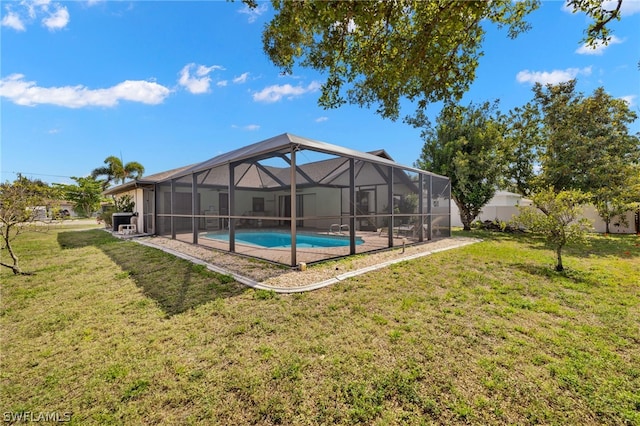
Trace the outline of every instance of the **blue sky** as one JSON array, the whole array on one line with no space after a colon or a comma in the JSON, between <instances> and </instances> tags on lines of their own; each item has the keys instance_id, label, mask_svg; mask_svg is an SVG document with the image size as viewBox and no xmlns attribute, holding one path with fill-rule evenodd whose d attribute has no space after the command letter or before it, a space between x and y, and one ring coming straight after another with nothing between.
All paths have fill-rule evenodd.
<instances>
[{"instance_id":1,"label":"blue sky","mask_svg":"<svg viewBox=\"0 0 640 426\"><path fill-rule=\"evenodd\" d=\"M150 174L205 160L238 147L287 132L359 150L385 149L396 161L410 166L418 157L423 144L418 131L405 124L382 119L371 110L348 106L326 111L316 105L323 76L311 70L299 68L291 76L283 76L262 52L261 31L272 15L270 3L260 3L256 12L250 12L241 2L203 1L186 2L114 1L62 2L42 0L0 3L1 181L14 180L16 172L48 182L71 182L70 176L86 176L111 154L142 163ZM624 0L623 19L612 24L615 38L606 48L584 49L580 41L589 22L584 15L569 13L558 0L546 2L528 17L533 29L511 41L504 30L488 29L477 77L462 103L500 99L500 109L505 112L532 99L533 82L554 83L577 77L579 90L588 95L602 85L612 96L626 99L635 111L640 113L640 0ZM441 105L430 106L428 115L435 118ZM402 116L413 112L407 102ZM634 122L632 132L640 132L640 123Z\"/></svg>"}]
</instances>

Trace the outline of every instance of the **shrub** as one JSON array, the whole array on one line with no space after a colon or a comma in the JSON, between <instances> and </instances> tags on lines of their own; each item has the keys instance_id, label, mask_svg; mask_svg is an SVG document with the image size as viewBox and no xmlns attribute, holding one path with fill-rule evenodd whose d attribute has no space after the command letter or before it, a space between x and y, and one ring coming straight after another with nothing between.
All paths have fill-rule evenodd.
<instances>
[{"instance_id":1,"label":"shrub","mask_svg":"<svg viewBox=\"0 0 640 426\"><path fill-rule=\"evenodd\" d=\"M128 194L118 197L114 197L115 212L133 212L135 207L135 203L132 196Z\"/></svg>"},{"instance_id":2,"label":"shrub","mask_svg":"<svg viewBox=\"0 0 640 426\"><path fill-rule=\"evenodd\" d=\"M112 214L117 212L115 206L107 206L103 211L103 212L98 215L98 220L102 220L105 224L105 227L109 228L112 227Z\"/></svg>"}]
</instances>

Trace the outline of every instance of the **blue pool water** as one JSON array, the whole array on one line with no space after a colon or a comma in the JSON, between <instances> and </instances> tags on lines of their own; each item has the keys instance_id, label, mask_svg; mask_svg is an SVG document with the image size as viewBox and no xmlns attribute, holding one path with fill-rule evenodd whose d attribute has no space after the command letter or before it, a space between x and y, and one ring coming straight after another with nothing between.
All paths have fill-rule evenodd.
<instances>
[{"instance_id":1,"label":"blue pool water","mask_svg":"<svg viewBox=\"0 0 640 426\"><path fill-rule=\"evenodd\" d=\"M268 248L289 248L291 245L291 236L289 232L273 231L250 231L248 232L240 231L235 234L237 243L243 243ZM301 248L319 248L340 247L349 246L349 236L343 236L322 235L314 234L299 234L296 235L296 247ZM201 237L223 241L229 241L229 234L207 233ZM363 243L362 237L356 237L356 246Z\"/></svg>"}]
</instances>

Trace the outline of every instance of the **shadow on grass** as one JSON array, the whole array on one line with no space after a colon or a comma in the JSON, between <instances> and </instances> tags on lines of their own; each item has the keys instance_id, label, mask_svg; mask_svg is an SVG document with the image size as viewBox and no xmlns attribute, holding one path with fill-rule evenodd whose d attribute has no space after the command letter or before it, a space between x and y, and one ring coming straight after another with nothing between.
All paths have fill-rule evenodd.
<instances>
[{"instance_id":1,"label":"shadow on grass","mask_svg":"<svg viewBox=\"0 0 640 426\"><path fill-rule=\"evenodd\" d=\"M90 230L86 231L62 232L58 234L58 243L62 249L71 249L92 246L102 250L122 269L113 274L113 279L132 278L145 295L155 300L168 317L181 313L216 299L236 296L244 292L247 287L235 281L231 276L216 273L201 265L197 265L164 252L160 250L140 245L130 241L122 241L101 230Z\"/></svg>"},{"instance_id":2,"label":"shadow on grass","mask_svg":"<svg viewBox=\"0 0 640 426\"><path fill-rule=\"evenodd\" d=\"M532 275L543 277L550 279L555 279L562 278L567 279L577 284L583 284L591 286L597 286L600 284L598 280L592 278L586 272L578 270L566 268L566 269L560 272L556 271L554 267L550 265L546 266L521 263L515 263L510 265L512 267Z\"/></svg>"},{"instance_id":3,"label":"shadow on grass","mask_svg":"<svg viewBox=\"0 0 640 426\"><path fill-rule=\"evenodd\" d=\"M563 248L563 255L582 258L597 257L614 257L622 259L631 259L640 258L640 237L633 234L604 235L592 233L588 235L586 243L580 244L569 244ZM546 244L544 238L540 236L527 233L508 233L479 230L466 231L456 230L452 235L469 237L492 241L510 241L514 240L528 245L528 248L536 250L549 250L554 251L554 248Z\"/></svg>"},{"instance_id":4,"label":"shadow on grass","mask_svg":"<svg viewBox=\"0 0 640 426\"><path fill-rule=\"evenodd\" d=\"M622 235L613 237L611 236L606 237L598 234L590 234L587 238L587 242L579 244L574 243L564 246L562 250L563 256L567 256L579 258L586 258L595 257L606 258L631 259L640 258L640 238L635 235ZM537 250L550 250L555 252L555 248L550 246L540 237L537 243L533 242L529 244L529 248Z\"/></svg>"}]
</instances>

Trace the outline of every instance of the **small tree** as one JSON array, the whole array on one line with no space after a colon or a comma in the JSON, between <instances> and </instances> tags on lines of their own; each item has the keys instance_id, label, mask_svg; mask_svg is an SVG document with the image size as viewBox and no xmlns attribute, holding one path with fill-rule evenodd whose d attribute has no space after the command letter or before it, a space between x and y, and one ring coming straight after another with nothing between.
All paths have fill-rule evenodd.
<instances>
[{"instance_id":1,"label":"small tree","mask_svg":"<svg viewBox=\"0 0 640 426\"><path fill-rule=\"evenodd\" d=\"M555 250L557 258L556 271L563 271L562 250L565 245L584 241L587 230L592 227L587 219L581 217L582 205L589 200L589 195L577 190L554 192L552 188L548 188L533 195L532 200L535 207L520 207L520 213L516 220L518 224L523 226L531 232L541 234L549 245Z\"/></svg>"},{"instance_id":2,"label":"small tree","mask_svg":"<svg viewBox=\"0 0 640 426\"><path fill-rule=\"evenodd\" d=\"M598 213L605 224L605 233L610 233L610 225L615 218L619 218L617 222L627 225L626 220L626 212L637 210L640 203L640 163L628 165L617 178L613 178L610 176L616 172L614 171L605 178L611 182L610 186L606 187L598 188L591 192L594 194L592 199Z\"/></svg>"},{"instance_id":3,"label":"small tree","mask_svg":"<svg viewBox=\"0 0 640 426\"><path fill-rule=\"evenodd\" d=\"M56 193L54 189L39 180L31 180L19 174L17 178L13 183L7 182L0 184L0 225L2 233L1 251L6 249L12 262L8 263L4 261L4 256L0 264L10 269L17 275L30 275L30 273L22 271L19 265L19 259L10 243L20 234L29 231L37 231L43 229L41 220L44 212L53 207Z\"/></svg>"},{"instance_id":4,"label":"small tree","mask_svg":"<svg viewBox=\"0 0 640 426\"><path fill-rule=\"evenodd\" d=\"M627 225L625 216L626 212L633 210L634 204L626 202L626 201L620 198L615 198L611 199L603 199L605 200L596 199L595 206L598 214L605 224L605 234L610 234L610 223L617 217L621 218L618 220L625 225Z\"/></svg>"},{"instance_id":5,"label":"small tree","mask_svg":"<svg viewBox=\"0 0 640 426\"><path fill-rule=\"evenodd\" d=\"M91 217L93 213L99 210L102 197L102 183L91 176L89 177L71 177L78 184L74 185L58 185L61 190L62 196L67 200L73 202L75 211L84 216Z\"/></svg>"}]
</instances>

